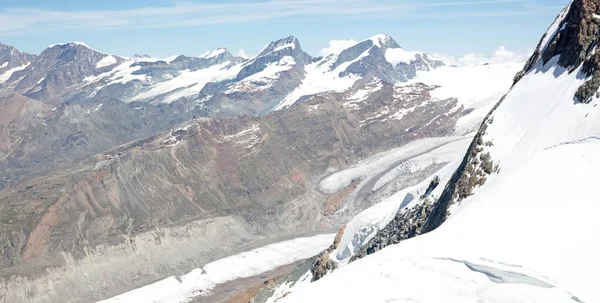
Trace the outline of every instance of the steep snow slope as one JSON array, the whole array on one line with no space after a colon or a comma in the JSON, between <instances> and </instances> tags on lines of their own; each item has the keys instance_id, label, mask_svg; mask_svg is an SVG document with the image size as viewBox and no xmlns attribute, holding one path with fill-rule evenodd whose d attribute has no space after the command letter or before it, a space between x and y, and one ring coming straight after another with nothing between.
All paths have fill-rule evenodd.
<instances>
[{"instance_id":1,"label":"steep snow slope","mask_svg":"<svg viewBox=\"0 0 600 303\"><path fill-rule=\"evenodd\" d=\"M167 94L162 102L170 103L180 98L197 95L207 83L214 81L218 81L235 78L240 69L238 65L229 67L230 62L226 62L195 71L189 70L182 70L177 77L153 84L151 89L140 93L131 98L131 101L146 100L162 95Z\"/></svg>"},{"instance_id":2,"label":"steep snow slope","mask_svg":"<svg viewBox=\"0 0 600 303\"><path fill-rule=\"evenodd\" d=\"M347 265L314 283L301 285L278 302L600 302L600 277L596 274L600 269L600 243L595 240L600 227L596 215L600 210L596 191L600 169L600 117L597 105L600 101L595 95L586 104L580 103L575 97L586 82L596 77L597 61L591 61L596 52L585 51L599 38L594 33L589 41L584 36L595 31L585 31L581 34L573 33L580 26L599 26L594 20L598 1L580 0L572 3L559 17L544 37L523 75L489 117L480 131L482 145L475 144L470 151L480 158L480 166L486 154L500 169L484 177L462 199L451 197L449 210L451 214L441 226L430 233L407 240ZM581 43L580 47L563 43L571 37L577 37L574 43ZM474 172L464 170L459 175L471 180ZM591 73L582 69L592 63ZM445 191L458 191L450 186Z\"/></svg>"}]
</instances>

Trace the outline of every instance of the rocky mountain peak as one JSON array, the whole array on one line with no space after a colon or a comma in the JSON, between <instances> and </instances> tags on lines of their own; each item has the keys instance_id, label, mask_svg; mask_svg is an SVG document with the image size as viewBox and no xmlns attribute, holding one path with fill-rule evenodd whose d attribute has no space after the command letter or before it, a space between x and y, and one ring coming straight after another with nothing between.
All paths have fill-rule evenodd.
<instances>
[{"instance_id":1,"label":"rocky mountain peak","mask_svg":"<svg viewBox=\"0 0 600 303\"><path fill-rule=\"evenodd\" d=\"M264 56L270 53L274 52L288 48L292 50L296 50L302 51L300 44L297 38L293 36L288 36L288 37L273 41L263 48L263 50L259 53L258 57Z\"/></svg>"},{"instance_id":2,"label":"rocky mountain peak","mask_svg":"<svg viewBox=\"0 0 600 303\"><path fill-rule=\"evenodd\" d=\"M59 43L50 45L46 48L62 48L81 47L90 48L86 43L82 42L68 42L66 43Z\"/></svg>"},{"instance_id":3,"label":"rocky mountain peak","mask_svg":"<svg viewBox=\"0 0 600 303\"><path fill-rule=\"evenodd\" d=\"M70 43L55 44L51 45L42 52L39 57L40 61L45 61L46 65L50 65L57 67L73 64L75 62L88 61L94 64L107 55L98 52L92 49L84 43L80 42L68 42Z\"/></svg>"},{"instance_id":4,"label":"rocky mountain peak","mask_svg":"<svg viewBox=\"0 0 600 303\"><path fill-rule=\"evenodd\" d=\"M274 41L265 46L261 52L254 58L248 61L242 69L236 78L238 81L263 70L270 64L273 64L279 62L286 65L293 65L296 69L301 69L306 65L312 62L312 57L307 53L303 51L299 42L298 39L293 36L288 36L288 37ZM287 57L291 57L293 60Z\"/></svg>"},{"instance_id":5,"label":"rocky mountain peak","mask_svg":"<svg viewBox=\"0 0 600 303\"><path fill-rule=\"evenodd\" d=\"M220 47L216 49L215 50L206 52L203 54L199 56L199 58L210 59L222 56L229 54L230 56L230 54L226 48Z\"/></svg>"},{"instance_id":6,"label":"rocky mountain peak","mask_svg":"<svg viewBox=\"0 0 600 303\"><path fill-rule=\"evenodd\" d=\"M0 44L0 71L17 67L25 65L33 61L37 56L23 52L11 46L1 43Z\"/></svg>"},{"instance_id":7,"label":"rocky mountain peak","mask_svg":"<svg viewBox=\"0 0 600 303\"><path fill-rule=\"evenodd\" d=\"M350 63L346 69L339 76L345 76L350 74L359 75L368 80L374 80L378 79L391 83L404 82L416 76L417 71L429 70L443 65L443 63L429 58L425 53L413 52L403 50L393 38L383 33L357 43L354 45L343 50L338 54L330 55L329 62L333 62L330 66L330 70L334 70L343 65Z\"/></svg>"},{"instance_id":8,"label":"rocky mountain peak","mask_svg":"<svg viewBox=\"0 0 600 303\"><path fill-rule=\"evenodd\" d=\"M401 48L398 44L392 37L385 34L379 34L374 36L369 39L373 44L374 45L380 48Z\"/></svg>"},{"instance_id":9,"label":"rocky mountain peak","mask_svg":"<svg viewBox=\"0 0 600 303\"><path fill-rule=\"evenodd\" d=\"M544 65L557 56L557 64L571 72L582 66L581 73L590 79L582 85L575 96L577 102L588 103L600 87L600 54L596 52L600 36L600 0L574 0L569 6L565 7L541 39L534 53L528 61L523 71L515 79L515 83L526 73L532 70L539 64Z\"/></svg>"}]
</instances>

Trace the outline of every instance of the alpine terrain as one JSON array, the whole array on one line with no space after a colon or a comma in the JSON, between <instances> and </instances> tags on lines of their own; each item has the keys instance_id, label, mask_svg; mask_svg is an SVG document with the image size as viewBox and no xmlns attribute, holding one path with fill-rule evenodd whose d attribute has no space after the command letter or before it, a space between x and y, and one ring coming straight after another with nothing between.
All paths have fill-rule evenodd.
<instances>
[{"instance_id":1,"label":"alpine terrain","mask_svg":"<svg viewBox=\"0 0 600 303\"><path fill-rule=\"evenodd\" d=\"M303 302L413 300L430 301L440 297L497 299L499 295L589 301L599 298L593 293L596 248L592 240L594 228L592 196L596 163L591 155L597 145L596 92L600 83L596 45L598 33L597 2L576 1L560 15L504 98L523 62L500 62L455 66L427 53L405 50L389 35L377 35L313 58L293 35L269 43L255 56L243 59L222 48L196 56L179 55L161 59L139 54L130 58L103 53L81 42L54 44L35 56L0 43L0 302L223 302L245 295L255 302L282 300ZM402 240L436 229L432 233L395 245ZM583 275L580 266L590 268L589 275Z\"/></svg>"},{"instance_id":2,"label":"alpine terrain","mask_svg":"<svg viewBox=\"0 0 600 303\"><path fill-rule=\"evenodd\" d=\"M595 217L598 211L597 179L600 163L596 156L600 151L600 92L600 54L598 50L600 18L600 0L573 0L559 15L544 35L522 71L517 74L512 86L487 115L463 157L446 165L418 184L406 188L355 216L338 234L330 247L302 264L291 274L259 291L251 302L600 302L600 279L596 273L600 268L600 245L596 239L600 226Z\"/></svg>"}]
</instances>

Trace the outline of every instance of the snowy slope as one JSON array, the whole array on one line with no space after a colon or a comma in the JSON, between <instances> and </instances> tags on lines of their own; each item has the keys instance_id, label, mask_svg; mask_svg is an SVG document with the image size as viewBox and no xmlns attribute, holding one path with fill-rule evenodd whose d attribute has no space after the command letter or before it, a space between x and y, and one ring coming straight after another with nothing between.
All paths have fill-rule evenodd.
<instances>
[{"instance_id":1,"label":"snowy slope","mask_svg":"<svg viewBox=\"0 0 600 303\"><path fill-rule=\"evenodd\" d=\"M596 274L600 269L600 244L596 239L600 224L596 217L599 210L597 188L600 169L600 116L597 97L593 97L589 104L576 103L575 94L590 77L583 73L581 65L564 67L559 64L560 56L547 60L534 60L533 65L512 88L482 128L482 141L486 145L477 154L488 153L500 170L489 175L482 185L473 189L473 194L450 207L451 215L440 227L429 233L404 241L345 266L314 283L301 285L278 302L600 302L600 277ZM562 13L540 43L539 53L543 53L561 26L562 20L574 20L573 16L582 16L577 10L587 1L574 1L573 15L570 19ZM381 220L389 211L374 212L362 214L364 226L369 219Z\"/></svg>"},{"instance_id":2,"label":"snowy slope","mask_svg":"<svg viewBox=\"0 0 600 303\"><path fill-rule=\"evenodd\" d=\"M514 75L522 69L524 63L512 62L484 65L476 65L456 67L457 66L443 66L429 71L417 73L417 77L410 82L413 83L424 83L428 85L437 85L441 87L431 92L432 97L440 100L444 100L448 98L456 98L458 102L466 108L472 108L474 111L460 119L457 123L457 133L462 133L472 131L479 126L480 122L491 109L496 102L505 94L512 84Z\"/></svg>"},{"instance_id":3,"label":"snowy slope","mask_svg":"<svg viewBox=\"0 0 600 303\"><path fill-rule=\"evenodd\" d=\"M238 92L251 92L261 90L265 90L271 87L275 82L279 80L280 74L293 68L296 63L294 58L290 56L284 56L277 62L267 64L266 68L259 72L253 74L231 85L225 93L228 94ZM237 67L236 66L238 73L242 66Z\"/></svg>"},{"instance_id":4,"label":"snowy slope","mask_svg":"<svg viewBox=\"0 0 600 303\"><path fill-rule=\"evenodd\" d=\"M290 106L302 97L319 93L328 92L339 92L344 91L352 87L359 78L355 75L339 76L351 64L363 58L368 55L368 50L365 51L352 61L346 62L332 69L332 65L337 61L341 52L353 46L353 45L338 51L337 53L331 54L321 60L308 65L305 69L306 75L299 87L298 87L285 97L273 110L279 110Z\"/></svg>"},{"instance_id":5,"label":"snowy slope","mask_svg":"<svg viewBox=\"0 0 600 303\"><path fill-rule=\"evenodd\" d=\"M198 94L207 83L216 81L220 81L234 78L239 71L239 65L229 67L230 62L223 62L225 63L215 65L202 69L196 71L186 70L181 71L177 77L164 81L153 84L149 90L140 93L131 98L131 101L151 99L161 95L168 94L162 101L168 103L183 97L193 96Z\"/></svg>"},{"instance_id":6,"label":"snowy slope","mask_svg":"<svg viewBox=\"0 0 600 303\"><path fill-rule=\"evenodd\" d=\"M171 75L164 80L142 72L143 67L139 65L140 62L145 63L152 63L162 61L167 65L177 57L173 56L166 59L150 58L138 58L131 60L127 60L108 71L96 76L92 76L85 79L85 84L91 87L95 87L93 91L97 92L106 87L116 84L125 84L134 81L138 81L144 85L144 89L123 101L136 101L151 100L156 97L163 96L162 102L168 103L176 100L182 97L194 96L198 94L207 83L212 82L221 81L234 78L241 68L239 65L233 65L228 61L222 62L197 70L186 69L182 70L174 70L175 77ZM108 56L97 63L97 67L109 66L115 63L110 60L113 56ZM205 55L204 59L213 58L223 53L212 54L217 51L215 51L210 54Z\"/></svg>"},{"instance_id":7,"label":"snowy slope","mask_svg":"<svg viewBox=\"0 0 600 303\"><path fill-rule=\"evenodd\" d=\"M0 76L0 84L6 82L15 72L20 71L28 67L30 65L28 64L22 66L13 68L6 71L2 74Z\"/></svg>"}]
</instances>

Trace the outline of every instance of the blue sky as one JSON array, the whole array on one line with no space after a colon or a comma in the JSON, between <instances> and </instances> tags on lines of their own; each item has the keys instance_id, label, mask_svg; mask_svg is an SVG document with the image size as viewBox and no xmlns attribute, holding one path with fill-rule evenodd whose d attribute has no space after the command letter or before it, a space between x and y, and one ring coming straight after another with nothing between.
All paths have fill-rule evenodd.
<instances>
[{"instance_id":1,"label":"blue sky","mask_svg":"<svg viewBox=\"0 0 600 303\"><path fill-rule=\"evenodd\" d=\"M534 48L544 32L568 0L314 0L240 0L236 1L105 0L1 0L0 5L0 41L28 52L39 53L49 44L72 41L81 41L100 51L125 56L140 52L160 57L178 54L196 55L218 47L227 47L233 54L242 49L248 54L255 54L270 41L290 35L298 37L304 50L315 56L332 40L364 39L379 33L385 33L391 36L405 49L448 54L458 56L469 53L492 54L500 45L514 51L525 52Z\"/></svg>"}]
</instances>

